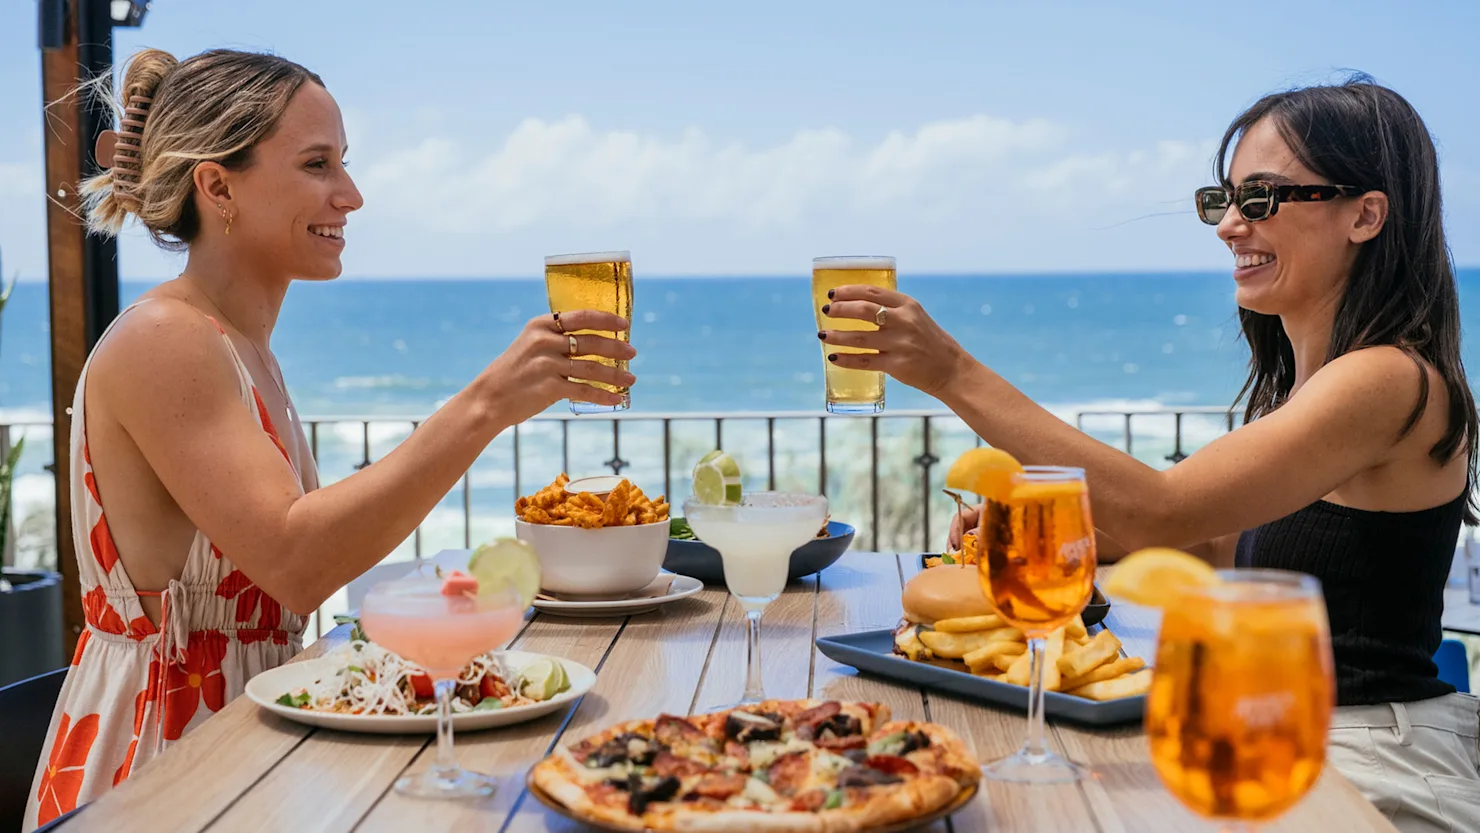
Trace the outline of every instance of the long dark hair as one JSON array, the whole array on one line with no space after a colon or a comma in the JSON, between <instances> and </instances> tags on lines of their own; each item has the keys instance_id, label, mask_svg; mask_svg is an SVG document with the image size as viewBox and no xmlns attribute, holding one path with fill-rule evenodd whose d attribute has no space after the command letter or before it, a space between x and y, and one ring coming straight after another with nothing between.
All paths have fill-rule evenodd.
<instances>
[{"instance_id":1,"label":"long dark hair","mask_svg":"<svg viewBox=\"0 0 1480 833\"><path fill-rule=\"evenodd\" d=\"M1226 163L1232 143L1256 123L1268 117L1301 164L1331 182L1386 194L1389 214L1379 234L1360 247L1332 329L1327 362L1359 348L1388 345L1403 349L1420 365L1421 394L1400 435L1411 433L1424 413L1429 397L1429 377L1422 365L1434 367L1448 392L1448 426L1429 454L1442 465L1463 452L1468 458L1468 480L1475 485L1477 460L1477 412L1461 359L1458 291L1442 224L1440 184L1436 151L1430 133L1413 107L1401 96L1362 74L1338 85L1310 87L1267 95L1235 119L1226 131L1216 158L1216 176L1228 186ZM1278 316L1239 310L1243 335L1251 349L1249 373L1236 401L1246 401L1246 422L1275 410L1288 396L1296 379L1293 349ZM1469 498L1465 521L1476 522L1474 497Z\"/></svg>"}]
</instances>

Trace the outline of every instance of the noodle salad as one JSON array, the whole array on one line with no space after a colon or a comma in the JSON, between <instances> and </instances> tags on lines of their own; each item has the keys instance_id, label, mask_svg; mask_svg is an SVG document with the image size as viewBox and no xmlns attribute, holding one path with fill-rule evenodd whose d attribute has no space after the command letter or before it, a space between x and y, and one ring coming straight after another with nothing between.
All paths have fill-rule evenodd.
<instances>
[{"instance_id":1,"label":"noodle salad","mask_svg":"<svg viewBox=\"0 0 1480 833\"><path fill-rule=\"evenodd\" d=\"M437 703L432 679L418 666L374 643L356 638L324 656L335 668L306 688L283 694L276 702L280 705L314 711L362 715L391 715L396 716L436 714ZM453 713L493 710L542 702L569 688L563 669L558 669L563 685L539 685L549 678L530 679L524 670L512 677L506 673L496 653L486 653L475 657L459 675L451 702Z\"/></svg>"}]
</instances>

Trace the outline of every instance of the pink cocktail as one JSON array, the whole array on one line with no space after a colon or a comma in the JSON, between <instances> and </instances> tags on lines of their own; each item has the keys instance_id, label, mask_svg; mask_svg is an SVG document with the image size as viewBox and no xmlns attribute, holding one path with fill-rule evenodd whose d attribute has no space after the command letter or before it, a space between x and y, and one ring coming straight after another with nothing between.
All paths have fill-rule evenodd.
<instances>
[{"instance_id":1,"label":"pink cocktail","mask_svg":"<svg viewBox=\"0 0 1480 833\"><path fill-rule=\"evenodd\" d=\"M490 795L496 787L493 778L458 767L452 750L451 702L458 677L474 657L497 649L518 631L525 610L520 595L511 583L488 588L458 573L447 579L416 576L377 585L365 595L359 621L368 639L425 669L434 682L438 708L438 750L436 763L422 773L406 776L395 783L398 793L425 798L458 798Z\"/></svg>"},{"instance_id":2,"label":"pink cocktail","mask_svg":"<svg viewBox=\"0 0 1480 833\"><path fill-rule=\"evenodd\" d=\"M523 612L517 608L458 611L453 603L466 599L448 599L446 604L438 606L433 599L424 604L387 605L373 611L368 607L361 614L361 626L376 643L425 669L433 679L456 678L473 658L503 644L517 632L523 620Z\"/></svg>"}]
</instances>

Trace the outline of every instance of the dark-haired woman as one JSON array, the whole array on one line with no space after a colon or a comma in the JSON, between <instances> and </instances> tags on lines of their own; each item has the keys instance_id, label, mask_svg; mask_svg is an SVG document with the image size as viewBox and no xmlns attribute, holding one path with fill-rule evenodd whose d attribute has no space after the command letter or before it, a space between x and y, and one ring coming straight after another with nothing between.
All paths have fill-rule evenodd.
<instances>
[{"instance_id":1,"label":"dark-haired woman","mask_svg":"<svg viewBox=\"0 0 1480 833\"><path fill-rule=\"evenodd\" d=\"M943 401L984 439L1025 462L1082 466L1087 472L1101 535L1129 550L1152 544L1185 547L1220 565L1290 569L1314 575L1322 581L1331 622L1338 704L1330 736L1329 761L1405 831L1480 830L1480 776L1477 771L1480 701L1439 680L1432 657L1440 642L1444 587L1461 523L1475 518L1470 492L1476 469L1477 410L1461 363L1458 295L1442 227L1439 178L1434 144L1419 116L1401 96L1377 84L1359 81L1269 95L1232 122L1216 160L1220 184L1197 192L1197 211L1230 249L1243 333L1252 350L1245 424L1165 472L1153 469L1058 420L964 351L910 297L873 287L841 287L831 297L830 316L885 322L877 332L820 332L825 344L876 349L878 354L830 354L840 367L880 370Z\"/></svg>"}]
</instances>

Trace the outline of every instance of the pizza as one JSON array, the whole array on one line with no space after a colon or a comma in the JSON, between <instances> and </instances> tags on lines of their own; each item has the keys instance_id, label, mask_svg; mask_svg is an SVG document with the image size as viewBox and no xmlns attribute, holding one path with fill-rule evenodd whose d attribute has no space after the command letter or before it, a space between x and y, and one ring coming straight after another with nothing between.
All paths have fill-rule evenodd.
<instances>
[{"instance_id":1,"label":"pizza","mask_svg":"<svg viewBox=\"0 0 1480 833\"><path fill-rule=\"evenodd\" d=\"M561 746L531 770L531 783L579 818L599 825L639 830L843 833L916 819L945 806L980 778L979 764L956 733L934 723L892 720L888 706L869 703L809 700L772 700L751 706L685 717L665 714L655 719L623 722L570 746Z\"/></svg>"}]
</instances>

